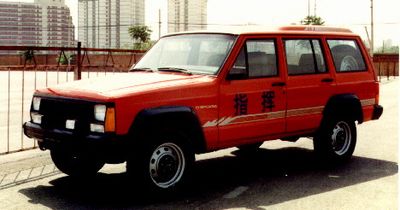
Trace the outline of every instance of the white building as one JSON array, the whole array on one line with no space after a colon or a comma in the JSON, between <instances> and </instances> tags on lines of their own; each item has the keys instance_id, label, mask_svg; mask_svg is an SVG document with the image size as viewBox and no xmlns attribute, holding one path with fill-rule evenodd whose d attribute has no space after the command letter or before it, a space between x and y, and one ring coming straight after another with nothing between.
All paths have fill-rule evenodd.
<instances>
[{"instance_id":1,"label":"white building","mask_svg":"<svg viewBox=\"0 0 400 210\"><path fill-rule=\"evenodd\" d=\"M200 30L207 29L207 0L168 0L168 32L170 33L184 31Z\"/></svg>"},{"instance_id":2,"label":"white building","mask_svg":"<svg viewBox=\"0 0 400 210\"><path fill-rule=\"evenodd\" d=\"M78 38L84 47L97 48L129 48L133 46L133 41L130 37L128 31L128 27L135 25L144 25L145 5L144 0L79 0L78 11L79 20L78 23Z\"/></svg>"},{"instance_id":3,"label":"white building","mask_svg":"<svg viewBox=\"0 0 400 210\"><path fill-rule=\"evenodd\" d=\"M0 2L0 45L37 46L66 47L74 46L74 27L70 13L69 8L65 5L64 0L35 0L34 3L10 2Z\"/></svg>"}]
</instances>

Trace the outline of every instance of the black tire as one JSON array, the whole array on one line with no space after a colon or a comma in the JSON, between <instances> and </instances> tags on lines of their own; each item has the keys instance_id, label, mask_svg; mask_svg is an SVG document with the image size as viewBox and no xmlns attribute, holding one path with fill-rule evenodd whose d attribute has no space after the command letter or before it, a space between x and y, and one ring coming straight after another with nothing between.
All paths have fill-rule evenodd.
<instances>
[{"instance_id":1,"label":"black tire","mask_svg":"<svg viewBox=\"0 0 400 210\"><path fill-rule=\"evenodd\" d=\"M88 153L78 152L66 149L59 148L51 149L51 157L54 163L59 170L66 174L76 178L85 178L95 176L98 171L104 166L105 162L98 159L93 155L93 156Z\"/></svg>"},{"instance_id":2,"label":"black tire","mask_svg":"<svg viewBox=\"0 0 400 210\"><path fill-rule=\"evenodd\" d=\"M239 146L236 147L242 152L254 152L258 150L259 148L263 143L264 142L257 142L259 143L247 144Z\"/></svg>"},{"instance_id":3,"label":"black tire","mask_svg":"<svg viewBox=\"0 0 400 210\"><path fill-rule=\"evenodd\" d=\"M142 144L139 148L135 148L133 152L128 159L126 164L127 172L131 182L136 189L144 190L146 192L165 194L172 191L177 191L186 186L190 178L193 165L195 160L193 151L188 143L188 138L184 135L178 132L160 132L149 139L148 144Z\"/></svg>"},{"instance_id":4,"label":"black tire","mask_svg":"<svg viewBox=\"0 0 400 210\"><path fill-rule=\"evenodd\" d=\"M343 118L331 119L329 120L325 120L314 138L314 150L319 158L323 161L327 161L333 163L341 163L346 161L350 159L354 151L356 145L357 135L355 121Z\"/></svg>"}]
</instances>

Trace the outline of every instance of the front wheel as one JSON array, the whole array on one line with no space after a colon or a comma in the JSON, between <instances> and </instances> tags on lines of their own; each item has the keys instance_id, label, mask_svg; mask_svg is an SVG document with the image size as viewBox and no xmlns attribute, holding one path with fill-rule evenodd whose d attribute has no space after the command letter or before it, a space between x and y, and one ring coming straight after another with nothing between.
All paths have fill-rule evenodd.
<instances>
[{"instance_id":1,"label":"front wheel","mask_svg":"<svg viewBox=\"0 0 400 210\"><path fill-rule=\"evenodd\" d=\"M190 170L194 161L194 154L188 145L183 136L174 134L161 134L154 141L146 146L144 146L129 158L127 162L127 172L131 179L138 187L163 193L167 191L173 191L185 185L189 175Z\"/></svg>"},{"instance_id":2,"label":"front wheel","mask_svg":"<svg viewBox=\"0 0 400 210\"><path fill-rule=\"evenodd\" d=\"M94 176L100 169L104 166L105 162L100 160L93 155L91 155L88 153L78 152L61 148L51 149L51 157L54 163L59 170L66 174L76 178L81 178Z\"/></svg>"},{"instance_id":3,"label":"front wheel","mask_svg":"<svg viewBox=\"0 0 400 210\"><path fill-rule=\"evenodd\" d=\"M153 184L160 188L168 188L173 186L181 181L186 168L187 161L184 154L183 149L179 145L172 142L167 142L160 145L154 149L150 157L149 164L149 174Z\"/></svg>"},{"instance_id":4,"label":"front wheel","mask_svg":"<svg viewBox=\"0 0 400 210\"><path fill-rule=\"evenodd\" d=\"M324 123L320 130L316 135L314 139L314 149L319 157L329 161L336 162L342 162L350 159L354 151L356 143L357 135L355 123L353 120L338 119L336 120L332 120L329 122Z\"/></svg>"}]
</instances>

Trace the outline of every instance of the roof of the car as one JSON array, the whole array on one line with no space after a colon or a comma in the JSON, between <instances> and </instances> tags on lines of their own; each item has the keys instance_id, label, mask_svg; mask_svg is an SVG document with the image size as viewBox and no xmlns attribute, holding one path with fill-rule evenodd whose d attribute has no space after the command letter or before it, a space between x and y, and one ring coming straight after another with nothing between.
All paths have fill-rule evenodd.
<instances>
[{"instance_id":1,"label":"roof of the car","mask_svg":"<svg viewBox=\"0 0 400 210\"><path fill-rule=\"evenodd\" d=\"M251 26L235 27L227 29L210 30L192 31L181 32L165 35L170 36L184 34L194 34L205 33L220 34L243 35L271 34L283 34L306 35L326 35L330 34L335 35L343 35L347 36L352 35L356 35L352 31L346 28L323 26L298 25L297 25L293 25L289 26L275 27L255 26Z\"/></svg>"}]
</instances>

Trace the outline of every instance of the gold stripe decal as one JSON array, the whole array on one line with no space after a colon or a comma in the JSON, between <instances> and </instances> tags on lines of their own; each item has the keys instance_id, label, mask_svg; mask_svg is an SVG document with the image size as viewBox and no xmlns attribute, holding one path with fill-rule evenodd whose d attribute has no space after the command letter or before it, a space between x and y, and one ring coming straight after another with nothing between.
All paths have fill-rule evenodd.
<instances>
[{"instance_id":1,"label":"gold stripe decal","mask_svg":"<svg viewBox=\"0 0 400 210\"><path fill-rule=\"evenodd\" d=\"M368 99L360 100L362 106L367 106L374 105L375 104L375 100L373 97L372 99Z\"/></svg>"},{"instance_id":2,"label":"gold stripe decal","mask_svg":"<svg viewBox=\"0 0 400 210\"><path fill-rule=\"evenodd\" d=\"M284 118L285 114L285 111L278 111L276 112L272 112L256 114L247 115L243 115L231 117L223 117L218 120L209 121L204 124L203 127L225 126L227 125L238 124L268 120L275 119Z\"/></svg>"},{"instance_id":3,"label":"gold stripe decal","mask_svg":"<svg viewBox=\"0 0 400 210\"><path fill-rule=\"evenodd\" d=\"M313 107L297 109L292 109L287 111L287 117L300 116L302 116L312 114L322 114L322 112L324 108L324 106L319 106L317 107Z\"/></svg>"},{"instance_id":4,"label":"gold stripe decal","mask_svg":"<svg viewBox=\"0 0 400 210\"><path fill-rule=\"evenodd\" d=\"M246 123L262 121L276 119L285 118L285 111L278 111L276 112L272 112L255 114L223 117L218 120L209 121L204 124L203 127L225 126L229 125ZM286 117L294 117L308 115L322 114L323 110L324 110L324 106L318 106L316 107L312 107L296 109L291 109L286 111ZM371 99L366 99L360 100L361 106L369 106L375 104L375 99L373 98Z\"/></svg>"}]
</instances>

